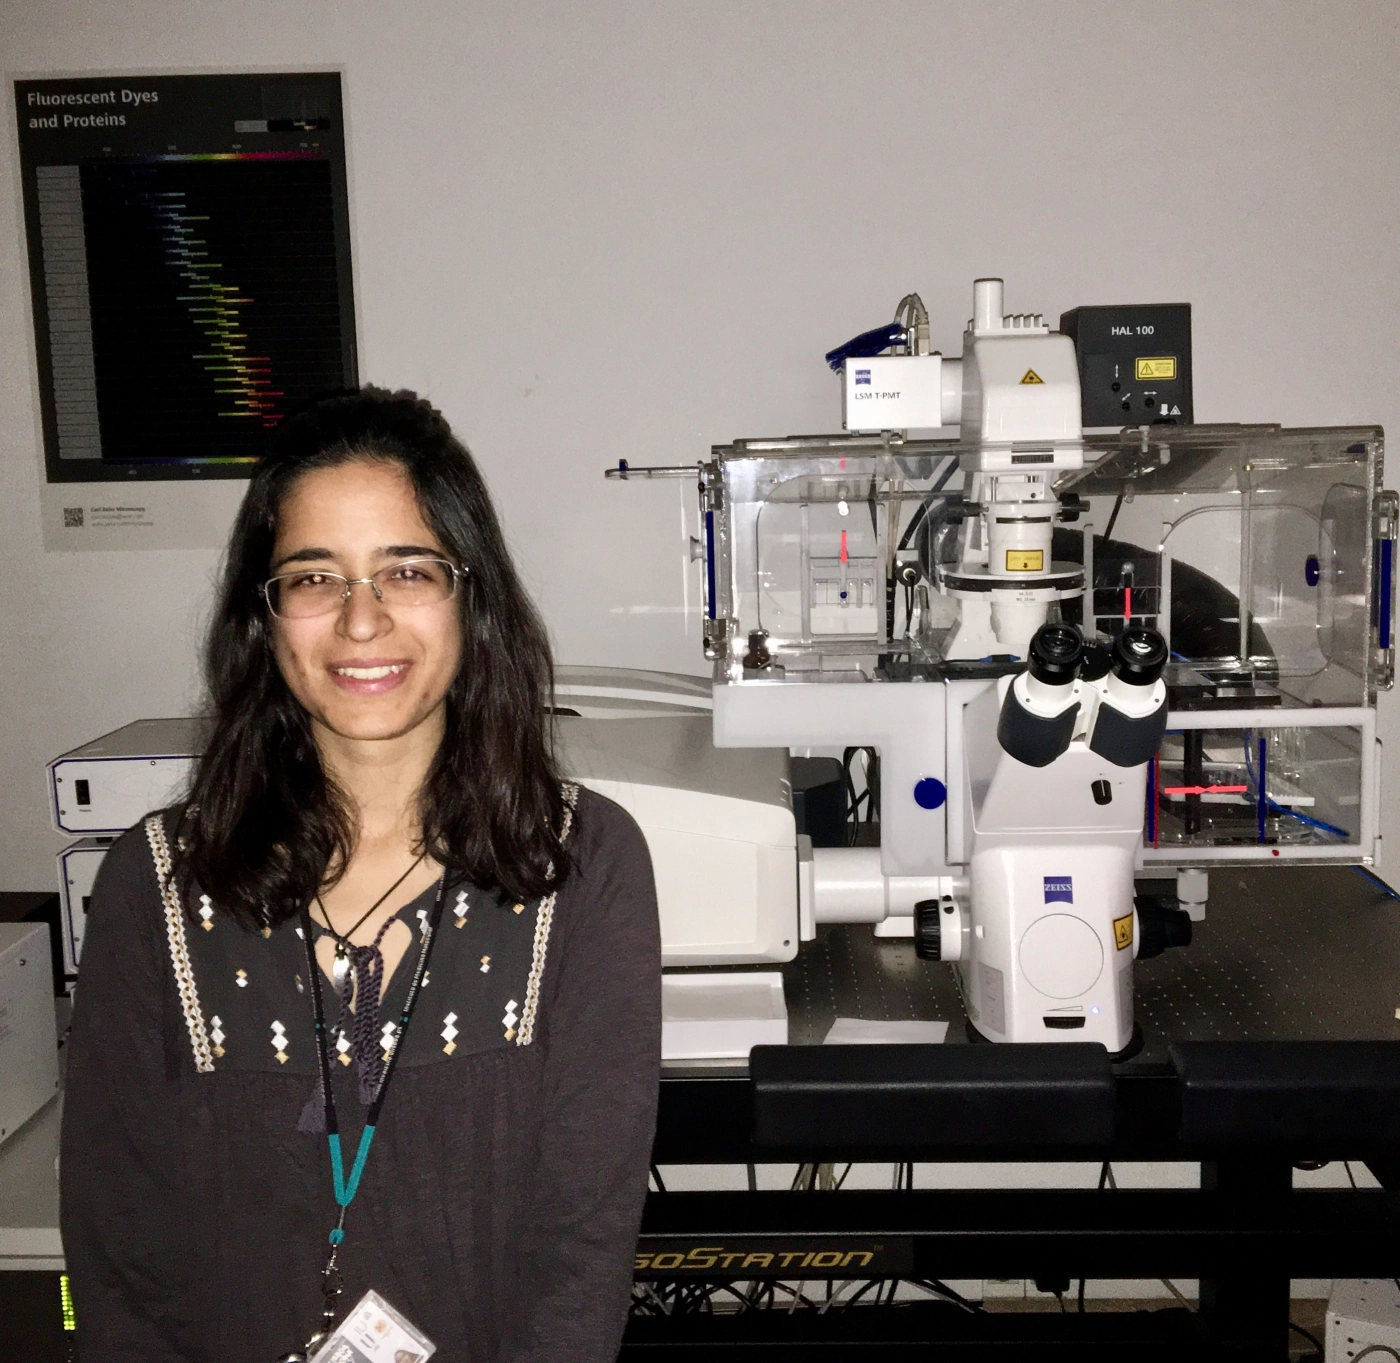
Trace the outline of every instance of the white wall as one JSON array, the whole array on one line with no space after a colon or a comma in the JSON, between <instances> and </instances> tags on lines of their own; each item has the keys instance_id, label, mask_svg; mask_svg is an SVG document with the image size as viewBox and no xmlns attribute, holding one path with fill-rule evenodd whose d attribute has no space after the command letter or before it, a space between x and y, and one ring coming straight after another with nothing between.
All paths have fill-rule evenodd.
<instances>
[{"instance_id":1,"label":"white wall","mask_svg":"<svg viewBox=\"0 0 1400 1363\"><path fill-rule=\"evenodd\" d=\"M704 671L695 619L681 608L680 486L603 483L610 462L691 462L730 437L835 429L840 399L821 352L887 317L902 293L919 289L934 316L934 345L956 355L974 275L1004 274L1010 308L1052 314L1080 303L1191 301L1194 305L1197 419L1313 424L1400 421L1395 334L1400 206L1400 11L1391 0L1323 4L1208 1L852 4L833 0L378 3L348 0L9 0L0 10L0 62L11 75L339 66L345 77L363 377L428 392L464 433L484 467L563 660ZM38 508L39 432L9 94L0 152L0 545L0 887L45 888L54 880L41 770L47 758L135 717L186 712L198 698L194 647L216 560L214 553L42 554Z\"/></svg>"}]
</instances>

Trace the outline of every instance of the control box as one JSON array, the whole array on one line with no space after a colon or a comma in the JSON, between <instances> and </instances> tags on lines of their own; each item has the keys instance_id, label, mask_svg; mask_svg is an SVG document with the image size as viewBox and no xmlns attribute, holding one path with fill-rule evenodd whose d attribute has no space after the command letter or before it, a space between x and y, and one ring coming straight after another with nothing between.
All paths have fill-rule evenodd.
<instances>
[{"instance_id":1,"label":"control box","mask_svg":"<svg viewBox=\"0 0 1400 1363\"><path fill-rule=\"evenodd\" d=\"M1336 1280L1333 1284L1326 1317L1325 1356L1327 1363L1347 1363L1365 1353L1381 1362L1400 1349L1400 1285L1392 1278L1376 1280Z\"/></svg>"},{"instance_id":2,"label":"control box","mask_svg":"<svg viewBox=\"0 0 1400 1363\"><path fill-rule=\"evenodd\" d=\"M1192 425L1191 304L1081 306L1060 316L1060 330L1074 341L1079 365L1083 427L1094 428L1167 424Z\"/></svg>"},{"instance_id":3,"label":"control box","mask_svg":"<svg viewBox=\"0 0 1400 1363\"><path fill-rule=\"evenodd\" d=\"M138 720L58 757L49 766L51 809L56 830L78 836L122 833L151 811L173 804L189 782L195 758L201 751L199 722L188 718Z\"/></svg>"},{"instance_id":4,"label":"control box","mask_svg":"<svg viewBox=\"0 0 1400 1363\"><path fill-rule=\"evenodd\" d=\"M0 923L0 1141L5 1141L56 1095L59 1088L57 1034L49 928L46 923Z\"/></svg>"}]
</instances>

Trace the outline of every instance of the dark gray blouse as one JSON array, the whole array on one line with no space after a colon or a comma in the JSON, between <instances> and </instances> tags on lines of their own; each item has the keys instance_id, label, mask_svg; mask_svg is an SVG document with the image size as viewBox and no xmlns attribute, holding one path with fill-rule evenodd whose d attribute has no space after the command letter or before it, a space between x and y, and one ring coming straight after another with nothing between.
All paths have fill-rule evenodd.
<instances>
[{"instance_id":1,"label":"dark gray blouse","mask_svg":"<svg viewBox=\"0 0 1400 1363\"><path fill-rule=\"evenodd\" d=\"M345 1310L372 1286L435 1341L441 1361L613 1360L624 1326L655 1113L660 1035L659 935L650 860L639 829L616 804L581 790L568 843L574 870L556 898L524 904L469 886L450 886L437 942L341 1247ZM136 827L112 846L93 893L69 1050L62 1152L62 1229L84 1359L269 1363L304 1340L319 1319L319 1276L336 1210L325 1136L297 1130L317 1080L306 950L296 923L259 936L221 918L214 892L177 916L153 869L165 827ZM365 1119L349 1054L332 1028L333 1083L348 1167ZM411 977L431 892L400 911L416 938L388 984L380 1015L387 1047ZM330 1024L337 1018L333 991L323 990Z\"/></svg>"}]
</instances>

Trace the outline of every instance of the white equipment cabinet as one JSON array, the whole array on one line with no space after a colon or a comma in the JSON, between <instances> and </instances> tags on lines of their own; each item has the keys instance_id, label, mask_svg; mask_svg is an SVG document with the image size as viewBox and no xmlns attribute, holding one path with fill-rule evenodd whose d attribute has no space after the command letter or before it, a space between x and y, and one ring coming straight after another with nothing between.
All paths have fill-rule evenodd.
<instances>
[{"instance_id":1,"label":"white equipment cabinet","mask_svg":"<svg viewBox=\"0 0 1400 1363\"><path fill-rule=\"evenodd\" d=\"M145 719L130 723L55 759L49 766L51 809L54 825L59 832L80 836L121 833L150 811L173 803L188 782L200 746L198 722L191 719Z\"/></svg>"},{"instance_id":2,"label":"white equipment cabinet","mask_svg":"<svg viewBox=\"0 0 1400 1363\"><path fill-rule=\"evenodd\" d=\"M0 923L0 1142L11 1136L58 1092L57 1040L49 925L42 923Z\"/></svg>"}]
</instances>

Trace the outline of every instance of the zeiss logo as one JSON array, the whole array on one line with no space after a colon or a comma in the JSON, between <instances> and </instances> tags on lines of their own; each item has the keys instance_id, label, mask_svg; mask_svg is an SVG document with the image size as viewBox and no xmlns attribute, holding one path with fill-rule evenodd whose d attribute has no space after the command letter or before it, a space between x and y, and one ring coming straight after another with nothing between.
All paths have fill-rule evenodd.
<instances>
[{"instance_id":1,"label":"zeiss logo","mask_svg":"<svg viewBox=\"0 0 1400 1363\"><path fill-rule=\"evenodd\" d=\"M857 369L855 372L855 384L859 386L863 385L868 387L871 383L871 371L868 369Z\"/></svg>"},{"instance_id":2,"label":"zeiss logo","mask_svg":"<svg viewBox=\"0 0 1400 1363\"><path fill-rule=\"evenodd\" d=\"M1072 877L1044 877L1044 902L1048 904L1056 902L1073 903Z\"/></svg>"}]
</instances>

